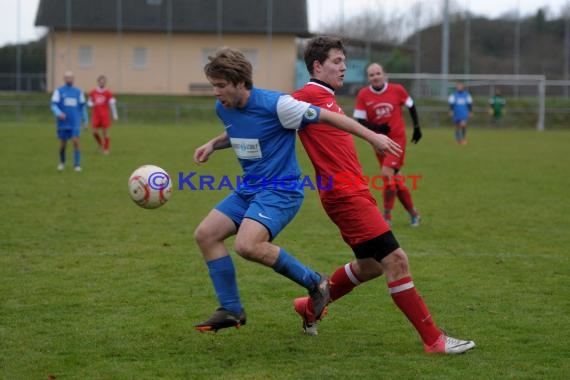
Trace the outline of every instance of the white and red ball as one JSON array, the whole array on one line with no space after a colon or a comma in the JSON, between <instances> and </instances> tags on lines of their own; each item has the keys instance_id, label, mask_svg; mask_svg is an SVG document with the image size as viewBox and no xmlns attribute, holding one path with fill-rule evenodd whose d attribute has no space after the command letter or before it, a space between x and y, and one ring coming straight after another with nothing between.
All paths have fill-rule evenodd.
<instances>
[{"instance_id":1,"label":"white and red ball","mask_svg":"<svg viewBox=\"0 0 570 380\"><path fill-rule=\"evenodd\" d=\"M128 183L129 193L133 201L138 205L144 208L151 209L158 208L167 202L171 197L173 188L171 178L165 170L155 165L143 165L136 169L131 175Z\"/></svg>"}]
</instances>

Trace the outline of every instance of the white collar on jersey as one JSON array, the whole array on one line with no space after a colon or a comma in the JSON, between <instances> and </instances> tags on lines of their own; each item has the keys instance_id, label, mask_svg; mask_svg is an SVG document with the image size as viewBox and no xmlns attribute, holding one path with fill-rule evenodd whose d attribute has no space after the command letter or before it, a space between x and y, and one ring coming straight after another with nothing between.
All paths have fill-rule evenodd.
<instances>
[{"instance_id":1,"label":"white collar on jersey","mask_svg":"<svg viewBox=\"0 0 570 380\"><path fill-rule=\"evenodd\" d=\"M335 93L334 89L328 84L326 82L319 80L315 78L311 78L309 82L306 84L311 85L315 85L321 87L325 89L329 92L334 95Z\"/></svg>"},{"instance_id":2,"label":"white collar on jersey","mask_svg":"<svg viewBox=\"0 0 570 380\"><path fill-rule=\"evenodd\" d=\"M372 92L376 94L381 94L387 90L388 86L388 82L385 82L381 89L380 90L376 90L371 84L369 87L371 91Z\"/></svg>"}]
</instances>

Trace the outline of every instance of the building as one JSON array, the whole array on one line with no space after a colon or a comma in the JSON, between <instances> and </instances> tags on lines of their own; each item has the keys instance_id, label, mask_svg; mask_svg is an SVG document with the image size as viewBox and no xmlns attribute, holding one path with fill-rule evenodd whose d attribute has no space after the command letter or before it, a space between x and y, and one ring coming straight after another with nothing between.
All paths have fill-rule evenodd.
<instances>
[{"instance_id":1,"label":"building","mask_svg":"<svg viewBox=\"0 0 570 380\"><path fill-rule=\"evenodd\" d=\"M107 75L110 87L117 93L156 94L202 94L211 92L202 70L208 56L218 47L225 46L240 49L252 61L255 86L290 92L295 86L296 38L309 35L306 0L98 0L40 0L35 25L48 27L47 43L46 90L51 91L62 83L64 72L69 69L74 71L77 85L82 88L95 86L96 77L101 74Z\"/></svg>"}]
</instances>

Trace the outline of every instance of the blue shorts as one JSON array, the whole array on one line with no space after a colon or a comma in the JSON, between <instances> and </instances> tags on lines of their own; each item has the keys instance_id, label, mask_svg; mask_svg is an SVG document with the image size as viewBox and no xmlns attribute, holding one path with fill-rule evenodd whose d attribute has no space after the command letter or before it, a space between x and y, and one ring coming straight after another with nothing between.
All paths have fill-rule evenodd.
<instances>
[{"instance_id":1,"label":"blue shorts","mask_svg":"<svg viewBox=\"0 0 570 380\"><path fill-rule=\"evenodd\" d=\"M270 240L274 239L296 215L300 208L304 199L304 195L302 191L293 190L289 191L281 190L264 190L251 194L246 194L234 192L229 195L216 205L215 209L232 219L238 228L244 218L252 219L260 223L266 227L270 234Z\"/></svg>"},{"instance_id":2,"label":"blue shorts","mask_svg":"<svg viewBox=\"0 0 570 380\"><path fill-rule=\"evenodd\" d=\"M58 129L57 131L57 135L60 140L62 140L66 141L72 138L79 137L80 135L80 128L73 128L71 129Z\"/></svg>"},{"instance_id":3,"label":"blue shorts","mask_svg":"<svg viewBox=\"0 0 570 380\"><path fill-rule=\"evenodd\" d=\"M467 123L467 117L453 117L453 123L457 125L457 124L466 123Z\"/></svg>"}]
</instances>

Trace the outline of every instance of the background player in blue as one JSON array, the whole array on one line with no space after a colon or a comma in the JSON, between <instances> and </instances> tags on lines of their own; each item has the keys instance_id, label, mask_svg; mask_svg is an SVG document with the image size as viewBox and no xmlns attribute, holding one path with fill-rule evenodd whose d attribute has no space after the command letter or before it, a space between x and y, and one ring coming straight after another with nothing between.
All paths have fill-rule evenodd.
<instances>
[{"instance_id":1,"label":"background player in blue","mask_svg":"<svg viewBox=\"0 0 570 380\"><path fill-rule=\"evenodd\" d=\"M62 171L65 167L66 157L66 149L67 141L71 138L74 148L74 171L81 171L80 162L81 156L79 142L81 123L82 120L86 128L88 121L85 96L81 90L73 85L74 77L72 71L66 71L64 75L65 85L58 88L53 92L51 100L51 109L56 118L57 128L57 134L60 141L59 153L60 159L58 170Z\"/></svg>"},{"instance_id":2,"label":"background player in blue","mask_svg":"<svg viewBox=\"0 0 570 380\"><path fill-rule=\"evenodd\" d=\"M456 128L455 133L455 138L458 143L462 145L467 145L466 132L468 117L472 115L472 98L469 92L465 88L464 84L461 82L456 82L456 90L449 96L448 101L450 108L450 115Z\"/></svg>"},{"instance_id":3,"label":"background player in blue","mask_svg":"<svg viewBox=\"0 0 570 380\"><path fill-rule=\"evenodd\" d=\"M330 124L367 140L378 150L397 154L401 151L397 144L384 135L377 135L346 116L331 112L294 99L289 95L253 87L251 64L240 51L223 47L210 57L204 71L217 99L216 110L218 116L224 124L225 132L196 149L193 160L197 163L204 163L214 151L232 147L244 172L242 185L224 199L208 214L195 231L195 238L205 260L220 306L209 319L196 325L197 331L216 331L223 328L246 324L246 316L240 299L234 265L224 242L229 236L236 235L234 246L236 252L245 259L265 265L307 289L312 300L317 318L321 316L330 299L328 278L305 266L283 249L271 242L284 227L293 219L300 207L304 196L300 170L295 153L296 130L319 120L327 120Z\"/></svg>"}]
</instances>

